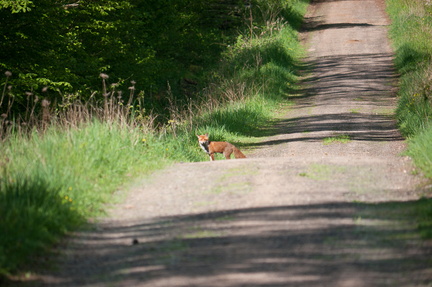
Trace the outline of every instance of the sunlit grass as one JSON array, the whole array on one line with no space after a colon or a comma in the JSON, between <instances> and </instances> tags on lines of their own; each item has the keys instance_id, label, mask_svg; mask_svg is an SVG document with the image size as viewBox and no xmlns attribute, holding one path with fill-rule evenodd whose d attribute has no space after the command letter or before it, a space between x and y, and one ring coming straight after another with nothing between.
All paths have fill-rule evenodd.
<instances>
[{"instance_id":1,"label":"sunlit grass","mask_svg":"<svg viewBox=\"0 0 432 287\"><path fill-rule=\"evenodd\" d=\"M339 143L344 144L351 142L351 139L349 135L341 134L342 135L337 135L329 137L323 139L323 144L326 145L335 144Z\"/></svg>"},{"instance_id":2,"label":"sunlit grass","mask_svg":"<svg viewBox=\"0 0 432 287\"><path fill-rule=\"evenodd\" d=\"M397 112L396 114L402 133L410 139L409 154L425 175L432 178L431 148L426 142L432 139L432 130L431 126L432 120L432 48L432 6L423 1L387 0L388 11L392 19L392 24L390 29L390 33L396 52L395 62L401 76L400 81L399 100Z\"/></svg>"}]
</instances>

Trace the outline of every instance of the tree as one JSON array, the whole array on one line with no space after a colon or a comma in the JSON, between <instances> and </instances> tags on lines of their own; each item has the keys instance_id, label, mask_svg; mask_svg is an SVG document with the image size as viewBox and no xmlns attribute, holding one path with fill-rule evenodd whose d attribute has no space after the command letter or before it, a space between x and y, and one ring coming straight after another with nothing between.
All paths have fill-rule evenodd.
<instances>
[{"instance_id":1,"label":"tree","mask_svg":"<svg viewBox=\"0 0 432 287\"><path fill-rule=\"evenodd\" d=\"M99 73L105 73L110 76L109 81L128 84L130 80L136 81L136 89L147 91L147 95L157 94L165 88L168 81L176 96L181 97L180 79L198 77L203 69L198 67L210 67L216 60L218 55L230 41L233 31L242 24L240 14L243 1L234 0L80 0L75 2L70 0L0 0L0 51L0 70L13 72L13 76L8 80L14 88L18 103L25 91L37 93L49 85L49 92L57 89L65 92L96 90L100 88ZM52 92L43 94L53 100L61 94ZM92 94L83 92L82 97Z\"/></svg>"},{"instance_id":2,"label":"tree","mask_svg":"<svg viewBox=\"0 0 432 287\"><path fill-rule=\"evenodd\" d=\"M33 1L27 0L0 0L0 9L10 9L12 13L15 13L26 12L30 11L32 6L33 6Z\"/></svg>"}]
</instances>

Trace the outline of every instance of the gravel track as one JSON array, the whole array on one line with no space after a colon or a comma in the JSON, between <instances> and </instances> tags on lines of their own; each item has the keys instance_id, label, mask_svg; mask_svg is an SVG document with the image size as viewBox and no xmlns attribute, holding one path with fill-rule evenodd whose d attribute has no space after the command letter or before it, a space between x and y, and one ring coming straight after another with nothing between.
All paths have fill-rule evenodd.
<instances>
[{"instance_id":1,"label":"gravel track","mask_svg":"<svg viewBox=\"0 0 432 287\"><path fill-rule=\"evenodd\" d=\"M135 186L122 203L114 206L109 217L101 220L93 229L76 233L65 245L62 253L56 261L59 269L44 271L33 283L45 286L326 286L432 286L432 270L430 262L431 246L416 237L414 226L397 215L395 208L406 207L419 198L419 179L411 174L412 168L410 158L399 155L406 146L394 123L395 91L396 77L392 62L393 54L387 39L387 18L380 0L314 1L309 10L306 27L302 36L309 53L306 63L312 71L303 82L304 91L295 98L296 106L278 119L274 134L255 146L255 152L248 155L248 159L197 163L181 163L159 172Z\"/></svg>"}]
</instances>

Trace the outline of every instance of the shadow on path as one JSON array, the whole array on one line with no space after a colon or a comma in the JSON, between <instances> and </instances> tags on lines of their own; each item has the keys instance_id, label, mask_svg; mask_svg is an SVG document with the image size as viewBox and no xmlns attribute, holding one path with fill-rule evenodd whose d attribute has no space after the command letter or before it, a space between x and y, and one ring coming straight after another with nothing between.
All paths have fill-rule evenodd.
<instances>
[{"instance_id":1,"label":"shadow on path","mask_svg":"<svg viewBox=\"0 0 432 287\"><path fill-rule=\"evenodd\" d=\"M332 134L341 134L348 135L350 140L375 142L380 141L402 141L403 138L396 129L396 124L393 114L395 97L393 84L397 78L394 72L391 54L360 54L358 55L351 55L324 57L308 61L305 65L309 69L313 69L313 73L304 79L302 83L303 89L297 91L299 95L294 98L296 106L290 113L291 117L276 120L273 127L260 132L268 136L285 135L280 139L271 139L252 145L253 147L295 142L320 141Z\"/></svg>"},{"instance_id":2,"label":"shadow on path","mask_svg":"<svg viewBox=\"0 0 432 287\"><path fill-rule=\"evenodd\" d=\"M101 232L85 232L79 241L69 247L79 265L73 264L74 260L70 260L65 273L57 274L57 282L49 286L243 286L321 286L342 286L349 281L357 286L410 286L425 283L428 263L418 249L407 238L415 238L415 226L398 210L413 211L421 203L416 202L394 202L373 204L334 203L300 206L288 206L231 210L160 218L150 222L137 222L133 225L111 224L104 226ZM91 256L87 258L88 246L94 245ZM133 246L132 239L137 239L140 243Z\"/></svg>"}]
</instances>

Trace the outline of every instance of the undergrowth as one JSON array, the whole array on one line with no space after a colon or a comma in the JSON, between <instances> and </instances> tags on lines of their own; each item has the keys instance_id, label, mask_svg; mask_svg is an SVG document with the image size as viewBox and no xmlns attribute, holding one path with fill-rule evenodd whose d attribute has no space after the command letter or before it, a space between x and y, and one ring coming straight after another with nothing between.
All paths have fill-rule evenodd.
<instances>
[{"instance_id":1,"label":"undergrowth","mask_svg":"<svg viewBox=\"0 0 432 287\"><path fill-rule=\"evenodd\" d=\"M43 254L66 233L80 227L88 218L104 215L104 204L112 202L115 191L135 178L152 172L174 162L185 162L209 160L197 144L196 134L209 132L212 140L227 140L239 145L256 140L262 133L261 128L270 122L272 114L296 88L298 64L302 54L296 30L307 6L307 0L290 1L262 1L260 26L253 22L239 36L235 45L227 47L218 67L214 69L208 84L195 99L188 102L178 102L169 87L165 96L169 104L166 108L169 118L163 119L145 108L146 95L135 92L135 82L131 82L128 93L121 93L116 86L108 84L109 75L101 74L102 92L100 97L95 93L84 103L77 94L63 94L61 102L51 103L28 93L26 113L19 118L12 119L7 115L0 118L2 144L0 150L0 275L19 271L23 263L30 269L39 254ZM1 102L9 111L14 103L14 98L8 95L8 79L11 73L7 71Z\"/></svg>"}]
</instances>

